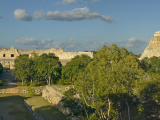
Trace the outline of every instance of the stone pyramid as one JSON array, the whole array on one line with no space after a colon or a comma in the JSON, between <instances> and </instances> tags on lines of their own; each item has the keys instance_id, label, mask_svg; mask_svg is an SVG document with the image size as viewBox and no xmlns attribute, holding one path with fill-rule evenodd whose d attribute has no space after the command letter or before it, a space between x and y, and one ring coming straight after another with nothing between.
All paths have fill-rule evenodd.
<instances>
[{"instance_id":1,"label":"stone pyramid","mask_svg":"<svg viewBox=\"0 0 160 120\"><path fill-rule=\"evenodd\" d=\"M149 58L154 56L159 57L160 55L160 30L155 32L153 37L151 39L148 46L146 47L139 59L140 60L141 60L146 57L148 57Z\"/></svg>"}]
</instances>

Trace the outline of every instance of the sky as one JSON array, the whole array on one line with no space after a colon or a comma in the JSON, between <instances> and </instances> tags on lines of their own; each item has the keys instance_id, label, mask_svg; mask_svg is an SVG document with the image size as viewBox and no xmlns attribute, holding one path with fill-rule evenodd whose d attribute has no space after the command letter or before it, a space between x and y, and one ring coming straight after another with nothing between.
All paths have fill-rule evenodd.
<instances>
[{"instance_id":1,"label":"sky","mask_svg":"<svg viewBox=\"0 0 160 120\"><path fill-rule=\"evenodd\" d=\"M160 0L0 0L0 48L10 48L11 46L15 46L15 48L23 50L37 49L49 49L52 47L60 48L64 48L64 52L91 51L95 51L102 48L103 44L109 46L115 44L119 47L123 47L137 55L141 54L148 45L150 40L154 35L156 31L160 30Z\"/></svg>"}]
</instances>

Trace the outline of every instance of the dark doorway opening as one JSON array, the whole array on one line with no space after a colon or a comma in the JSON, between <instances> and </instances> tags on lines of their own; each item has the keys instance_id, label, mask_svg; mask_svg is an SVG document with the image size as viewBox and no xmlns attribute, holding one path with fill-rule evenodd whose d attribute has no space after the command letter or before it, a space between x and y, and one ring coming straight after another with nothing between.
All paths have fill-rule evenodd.
<instances>
[{"instance_id":1,"label":"dark doorway opening","mask_svg":"<svg viewBox=\"0 0 160 120\"><path fill-rule=\"evenodd\" d=\"M11 57L14 57L14 54L11 54Z\"/></svg>"}]
</instances>

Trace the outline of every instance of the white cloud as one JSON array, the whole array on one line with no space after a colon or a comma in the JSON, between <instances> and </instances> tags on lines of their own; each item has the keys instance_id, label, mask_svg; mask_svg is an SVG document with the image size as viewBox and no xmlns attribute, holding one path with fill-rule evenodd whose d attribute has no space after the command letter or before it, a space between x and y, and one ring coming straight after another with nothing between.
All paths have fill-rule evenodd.
<instances>
[{"instance_id":1,"label":"white cloud","mask_svg":"<svg viewBox=\"0 0 160 120\"><path fill-rule=\"evenodd\" d=\"M115 44L119 47L123 47L127 49L127 50L132 52L138 55L139 54L141 54L144 50L146 46L148 46L150 40L148 39L139 38L135 38L133 37L125 41L107 42L96 42L89 40L88 39L83 42L78 42L74 40L76 39L72 37L67 41L57 41L49 39L44 39L40 41L39 41L35 38L24 38L18 39L14 42L17 44L22 45L27 45L33 48L45 49L49 49L50 47L63 48L64 48L64 51L68 51L72 52L77 51L86 51L84 50L91 51L96 51L97 49L101 49L103 45L111 46L109 45L114 44Z\"/></svg>"},{"instance_id":2,"label":"white cloud","mask_svg":"<svg viewBox=\"0 0 160 120\"><path fill-rule=\"evenodd\" d=\"M73 41L74 39L75 38L70 38L70 41Z\"/></svg>"},{"instance_id":3,"label":"white cloud","mask_svg":"<svg viewBox=\"0 0 160 120\"><path fill-rule=\"evenodd\" d=\"M87 1L79 0L62 0L64 1L54 3L53 5L52 3L52 6L56 5L60 6L61 5L66 5L75 4L79 2L81 2L85 4L89 3Z\"/></svg>"},{"instance_id":4,"label":"white cloud","mask_svg":"<svg viewBox=\"0 0 160 120\"><path fill-rule=\"evenodd\" d=\"M92 3L97 2L102 0L91 0Z\"/></svg>"},{"instance_id":5,"label":"white cloud","mask_svg":"<svg viewBox=\"0 0 160 120\"><path fill-rule=\"evenodd\" d=\"M2 19L3 18L0 14L0 19Z\"/></svg>"},{"instance_id":6,"label":"white cloud","mask_svg":"<svg viewBox=\"0 0 160 120\"><path fill-rule=\"evenodd\" d=\"M131 37L133 38L131 38L126 41L120 41L114 42L115 45L116 43L118 47L123 47L136 54L141 54L144 50L146 46L148 46L150 40L149 39L137 38Z\"/></svg>"},{"instance_id":7,"label":"white cloud","mask_svg":"<svg viewBox=\"0 0 160 120\"><path fill-rule=\"evenodd\" d=\"M62 3L63 4L74 4L78 2L75 0L63 0Z\"/></svg>"},{"instance_id":8,"label":"white cloud","mask_svg":"<svg viewBox=\"0 0 160 120\"><path fill-rule=\"evenodd\" d=\"M131 38L126 41L118 41L119 45L120 43L122 47L123 46L127 48L138 48L149 43L149 39L137 38L131 37L133 38Z\"/></svg>"},{"instance_id":9,"label":"white cloud","mask_svg":"<svg viewBox=\"0 0 160 120\"><path fill-rule=\"evenodd\" d=\"M27 45L35 48L39 48L43 49L43 48L47 49L51 47L62 48L66 49L67 50L75 49L76 48L78 43L77 44L74 40L74 38L70 38L70 40L68 41L63 42L55 41L54 41L50 39L44 39L40 41L39 41L35 38L20 38L22 39L18 39L14 42L17 44L22 45Z\"/></svg>"},{"instance_id":10,"label":"white cloud","mask_svg":"<svg viewBox=\"0 0 160 120\"><path fill-rule=\"evenodd\" d=\"M99 18L107 23L112 23L113 19L112 17L108 16L101 15L96 12L92 11L91 11L86 7L84 8L76 8L71 11L62 11L64 12L56 11L55 12L49 11L46 13L45 12L41 10L42 11L35 11L33 15L37 20L39 20L43 18L47 20L53 20L68 21L78 20L91 19L97 19Z\"/></svg>"},{"instance_id":11,"label":"white cloud","mask_svg":"<svg viewBox=\"0 0 160 120\"><path fill-rule=\"evenodd\" d=\"M36 45L38 43L36 38L20 38L22 39L18 39L14 42L17 44L24 45Z\"/></svg>"},{"instance_id":12,"label":"white cloud","mask_svg":"<svg viewBox=\"0 0 160 120\"><path fill-rule=\"evenodd\" d=\"M14 12L14 16L17 20L24 21L32 21L32 18L25 10L21 9L16 9Z\"/></svg>"},{"instance_id":13,"label":"white cloud","mask_svg":"<svg viewBox=\"0 0 160 120\"><path fill-rule=\"evenodd\" d=\"M53 4L50 6L54 6L57 5L58 6L63 5L59 2Z\"/></svg>"}]
</instances>

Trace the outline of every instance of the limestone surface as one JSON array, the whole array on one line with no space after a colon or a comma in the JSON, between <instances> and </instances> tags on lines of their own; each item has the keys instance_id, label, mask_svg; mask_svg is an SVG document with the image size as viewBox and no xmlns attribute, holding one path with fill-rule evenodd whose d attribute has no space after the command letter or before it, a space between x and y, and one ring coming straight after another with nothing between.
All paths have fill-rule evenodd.
<instances>
[{"instance_id":1,"label":"limestone surface","mask_svg":"<svg viewBox=\"0 0 160 120\"><path fill-rule=\"evenodd\" d=\"M64 88L66 87L58 85L48 85L43 89L42 93L42 97L49 101L49 102L54 104L55 107L59 109L59 112L60 110L63 114L67 115L72 114L72 112L70 108L68 108L64 107L64 102L60 101L65 97L61 91L60 93L61 89L62 89L69 90ZM77 117L75 116L71 119L74 120L81 120Z\"/></svg>"},{"instance_id":2,"label":"limestone surface","mask_svg":"<svg viewBox=\"0 0 160 120\"><path fill-rule=\"evenodd\" d=\"M93 57L93 52L64 52L63 48L56 49L55 47L51 47L50 49L40 49L24 50L19 50L17 49L13 46L9 48L0 48L0 63L5 67L10 67L8 68L13 69L14 61L17 56L22 56L20 55L27 54L29 58L30 57L32 56L32 53L35 53L40 56L41 55L44 53L48 54L49 53L54 53L55 55L55 56L59 57L59 59L63 66L69 61L73 58L78 55L80 55L84 54L90 56L92 59Z\"/></svg>"},{"instance_id":3,"label":"limestone surface","mask_svg":"<svg viewBox=\"0 0 160 120\"><path fill-rule=\"evenodd\" d=\"M148 46L147 46L142 54L139 59L140 60L141 60L146 57L149 58L154 56L159 57L160 55L160 31L156 31L154 35L151 39Z\"/></svg>"}]
</instances>

